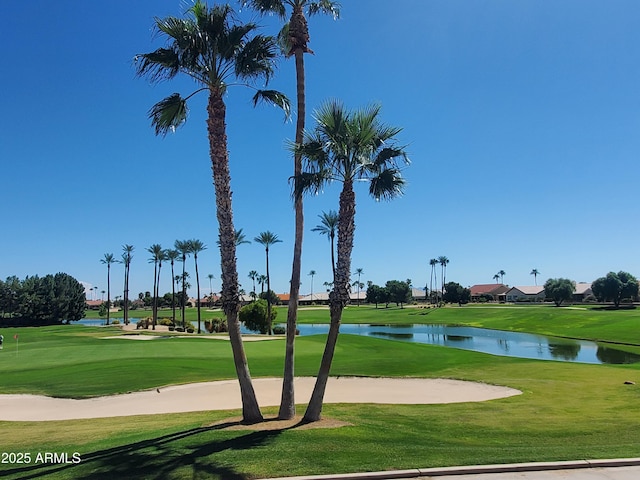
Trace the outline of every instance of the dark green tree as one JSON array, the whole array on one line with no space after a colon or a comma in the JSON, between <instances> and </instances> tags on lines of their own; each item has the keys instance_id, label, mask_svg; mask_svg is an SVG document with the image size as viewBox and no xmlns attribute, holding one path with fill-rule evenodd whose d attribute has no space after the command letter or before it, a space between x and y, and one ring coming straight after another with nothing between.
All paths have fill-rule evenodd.
<instances>
[{"instance_id":1,"label":"dark green tree","mask_svg":"<svg viewBox=\"0 0 640 480\"><path fill-rule=\"evenodd\" d=\"M445 293L443 297L443 301L450 303L457 303L461 305L470 301L471 293L469 289L464 287L458 283L454 282L448 282L445 286Z\"/></svg>"},{"instance_id":2,"label":"dark green tree","mask_svg":"<svg viewBox=\"0 0 640 480\"><path fill-rule=\"evenodd\" d=\"M575 282L564 278L548 279L544 285L545 295L547 298L551 298L554 302L556 306L560 306L563 302L567 301L568 302L572 300L575 289Z\"/></svg>"},{"instance_id":3,"label":"dark green tree","mask_svg":"<svg viewBox=\"0 0 640 480\"><path fill-rule=\"evenodd\" d=\"M385 286L389 296L389 300L393 302L403 308L403 304L411 302L411 288L407 282L395 280L391 280L386 282L386 286Z\"/></svg>"},{"instance_id":4,"label":"dark green tree","mask_svg":"<svg viewBox=\"0 0 640 480\"><path fill-rule=\"evenodd\" d=\"M260 299L242 307L239 314L239 318L246 328L252 331L256 331L262 334L268 333L272 323L277 316L277 310L271 310L271 318L268 317L267 308L267 301L263 299Z\"/></svg>"},{"instance_id":5,"label":"dark green tree","mask_svg":"<svg viewBox=\"0 0 640 480\"><path fill-rule=\"evenodd\" d=\"M621 300L628 298L632 299L638 295L639 286L636 278L628 272L621 271L617 273L610 272L604 277L600 277L594 281L591 288L595 297L600 301L612 301L617 309L619 307Z\"/></svg>"}]
</instances>

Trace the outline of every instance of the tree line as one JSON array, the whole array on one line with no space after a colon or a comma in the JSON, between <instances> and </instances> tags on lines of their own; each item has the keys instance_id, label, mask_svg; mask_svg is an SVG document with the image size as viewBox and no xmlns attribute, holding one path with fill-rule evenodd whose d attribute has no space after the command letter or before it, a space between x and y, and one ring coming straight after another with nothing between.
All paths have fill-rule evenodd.
<instances>
[{"instance_id":1,"label":"tree line","mask_svg":"<svg viewBox=\"0 0 640 480\"><path fill-rule=\"evenodd\" d=\"M21 280L15 276L7 277L5 281L0 281L0 310L2 314L2 323L6 325L21 325L36 326L60 324L64 322L78 321L85 316L86 300L84 286L73 277L65 273L58 273L54 275L49 274L42 277L36 276L28 276Z\"/></svg>"}]
</instances>

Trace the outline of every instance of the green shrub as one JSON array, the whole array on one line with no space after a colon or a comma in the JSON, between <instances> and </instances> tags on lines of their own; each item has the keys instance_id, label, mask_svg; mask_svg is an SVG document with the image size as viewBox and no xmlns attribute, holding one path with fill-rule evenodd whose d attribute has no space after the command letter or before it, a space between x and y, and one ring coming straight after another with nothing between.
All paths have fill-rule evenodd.
<instances>
[{"instance_id":1,"label":"green shrub","mask_svg":"<svg viewBox=\"0 0 640 480\"><path fill-rule=\"evenodd\" d=\"M167 326L172 326L173 324L172 320L169 318L162 318L158 320L158 324L160 325Z\"/></svg>"},{"instance_id":2,"label":"green shrub","mask_svg":"<svg viewBox=\"0 0 640 480\"><path fill-rule=\"evenodd\" d=\"M228 332L228 328L227 324L226 319L222 318L214 318L211 320L205 320L205 329L210 333L219 333Z\"/></svg>"},{"instance_id":3,"label":"green shrub","mask_svg":"<svg viewBox=\"0 0 640 480\"><path fill-rule=\"evenodd\" d=\"M268 333L267 308L267 301L262 299L251 303L242 307L239 314L239 318L244 324L247 329L264 334ZM271 321L273 322L277 315L277 310L272 308L271 315Z\"/></svg>"},{"instance_id":4,"label":"green shrub","mask_svg":"<svg viewBox=\"0 0 640 480\"><path fill-rule=\"evenodd\" d=\"M286 333L286 328L282 326L277 326L273 327L273 333L276 335L281 335Z\"/></svg>"}]
</instances>

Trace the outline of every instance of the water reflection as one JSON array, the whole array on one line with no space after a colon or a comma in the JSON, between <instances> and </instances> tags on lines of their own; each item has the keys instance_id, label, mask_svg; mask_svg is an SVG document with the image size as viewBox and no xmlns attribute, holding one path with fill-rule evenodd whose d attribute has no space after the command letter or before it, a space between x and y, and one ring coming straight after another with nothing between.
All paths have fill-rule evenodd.
<instances>
[{"instance_id":1,"label":"water reflection","mask_svg":"<svg viewBox=\"0 0 640 480\"><path fill-rule=\"evenodd\" d=\"M551 355L556 359L561 359L567 361L572 361L577 358L581 348L580 344L566 342L568 343L549 343L548 347Z\"/></svg>"},{"instance_id":2,"label":"water reflection","mask_svg":"<svg viewBox=\"0 0 640 480\"><path fill-rule=\"evenodd\" d=\"M616 349L600 345L598 349L596 354L598 359L603 363L614 364L629 364L636 363L640 362L640 355Z\"/></svg>"},{"instance_id":3,"label":"water reflection","mask_svg":"<svg viewBox=\"0 0 640 480\"><path fill-rule=\"evenodd\" d=\"M640 355L622 351L610 345L604 345L588 341L571 340L526 333L499 331L472 327L439 325L392 325L342 324L341 333L380 337L394 340L428 344L458 348L497 355L524 358L600 364L623 364L640 362ZM298 324L301 335L323 334L328 332L328 324Z\"/></svg>"}]
</instances>

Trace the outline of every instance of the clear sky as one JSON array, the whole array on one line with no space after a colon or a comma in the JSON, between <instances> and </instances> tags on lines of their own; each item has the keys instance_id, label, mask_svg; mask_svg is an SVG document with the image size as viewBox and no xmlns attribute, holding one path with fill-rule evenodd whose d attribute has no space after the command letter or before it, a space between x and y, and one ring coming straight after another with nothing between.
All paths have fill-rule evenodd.
<instances>
[{"instance_id":1,"label":"clear sky","mask_svg":"<svg viewBox=\"0 0 640 480\"><path fill-rule=\"evenodd\" d=\"M538 284L553 276L588 282L611 271L625 270L640 276L638 209L640 133L640 3L635 0L557 0L552 2L492 0L342 0L342 19L314 17L309 20L313 55L306 56L309 113L326 99L339 98L351 109L381 102L383 121L403 128L398 140L407 146L412 163L404 172L408 184L403 198L380 204L367 197L365 186L357 190L356 235L352 269L364 268L363 282L411 278L415 287L429 283L429 259L445 254L450 260L446 279L464 284L491 283L497 270L505 270L505 284L533 285L532 268L539 269ZM152 33L153 16L182 15L186 0L112 0L104 2L34 0L29 2L0 2L0 43L4 45L0 75L0 154L3 203L0 278L63 272L106 291L106 267L99 262L106 252L120 256L123 243L135 245L130 281L132 297L153 287L153 266L145 249L155 242L170 248L176 239L198 238L210 247L199 256L203 292L208 293L208 273L215 275L213 290L219 290L219 256L216 249L217 227L205 122L205 94L192 99L187 125L163 139L155 136L146 114L152 105L172 92L191 93L195 85L180 79L154 86L135 76L131 58L163 45ZM294 166L285 145L294 135L294 125L272 107L251 108L248 89L230 88L226 101L235 222L251 238L269 229L284 241L271 249L272 286L278 293L288 291L292 255L294 219L288 179ZM307 199L301 293L310 293L309 270L316 270L314 292L330 279L329 241L310 231L322 210L337 209L337 188L329 188L323 195ZM263 248L254 243L238 248L238 266L242 287L250 291L249 270L265 271ZM271 86L295 97L294 61L284 59ZM112 270L112 295L121 294L123 268L119 265ZM276 33L276 19L259 20L267 33ZM165 265L161 291L170 291L170 279Z\"/></svg>"}]
</instances>

